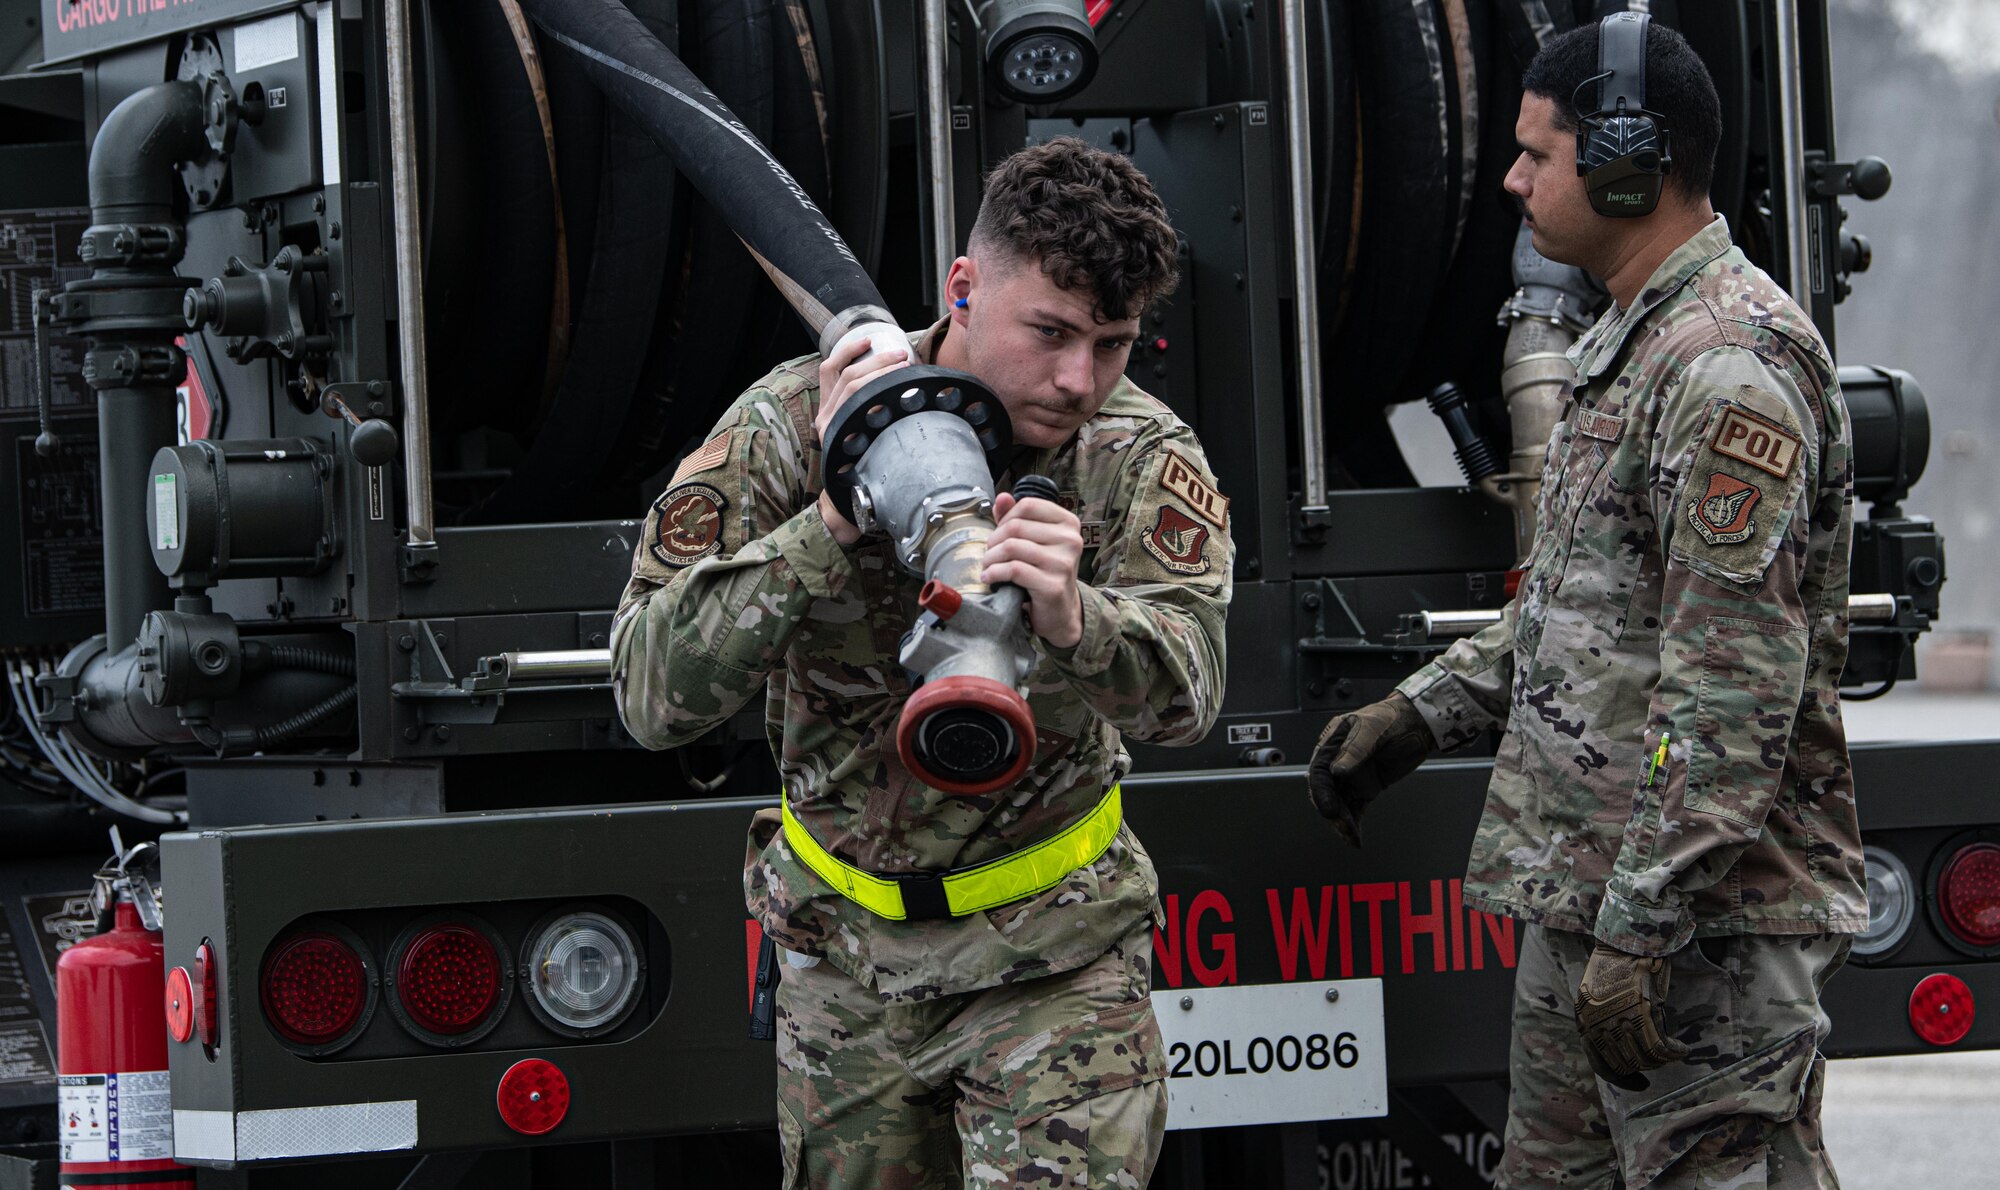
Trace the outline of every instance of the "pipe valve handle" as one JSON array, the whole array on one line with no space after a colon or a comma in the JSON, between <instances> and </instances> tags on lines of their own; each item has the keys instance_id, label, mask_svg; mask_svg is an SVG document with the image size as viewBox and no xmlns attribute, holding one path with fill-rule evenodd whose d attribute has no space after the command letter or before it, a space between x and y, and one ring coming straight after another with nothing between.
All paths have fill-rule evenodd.
<instances>
[{"instance_id":1,"label":"pipe valve handle","mask_svg":"<svg viewBox=\"0 0 2000 1190\"><path fill-rule=\"evenodd\" d=\"M1019 478L1013 486L1012 493L1017 500L1036 498L1054 502L1058 497L1058 488L1054 481L1045 476L1037 474L1028 474Z\"/></svg>"}]
</instances>

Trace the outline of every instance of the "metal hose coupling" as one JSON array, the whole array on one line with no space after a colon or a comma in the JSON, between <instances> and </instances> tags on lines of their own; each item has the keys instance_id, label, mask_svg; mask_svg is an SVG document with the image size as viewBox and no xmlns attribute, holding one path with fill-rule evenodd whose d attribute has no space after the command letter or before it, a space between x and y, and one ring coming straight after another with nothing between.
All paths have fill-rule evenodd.
<instances>
[{"instance_id":1,"label":"metal hose coupling","mask_svg":"<svg viewBox=\"0 0 2000 1190\"><path fill-rule=\"evenodd\" d=\"M918 685L898 720L897 745L902 762L920 781L948 793L973 796L1000 790L1018 780L1034 757L1035 725L1021 686L1036 657L1022 613L1024 591L1012 584L987 584L980 578L986 545L994 530L995 477L1012 445L1011 423L1001 402L974 377L946 369L912 364L878 378L853 396L828 426L822 465L830 498L861 530L889 535L900 566L922 578L921 613L904 638L898 659ZM1030 476L1017 485L1017 498L1054 496L1053 483Z\"/></svg>"}]
</instances>

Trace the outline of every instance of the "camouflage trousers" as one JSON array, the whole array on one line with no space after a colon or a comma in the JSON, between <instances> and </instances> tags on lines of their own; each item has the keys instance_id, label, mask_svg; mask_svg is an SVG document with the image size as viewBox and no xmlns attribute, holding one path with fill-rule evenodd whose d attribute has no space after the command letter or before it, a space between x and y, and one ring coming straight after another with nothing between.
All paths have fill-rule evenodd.
<instances>
[{"instance_id":1,"label":"camouflage trousers","mask_svg":"<svg viewBox=\"0 0 2000 1190\"><path fill-rule=\"evenodd\" d=\"M787 1187L911 1190L950 1187L1116 1187L1143 1190L1160 1152L1166 1116L1164 1050L1150 1002L1151 924L1149 919L1096 960L1068 972L962 994L927 998L883 997L823 961L787 954L777 997L778 1108Z\"/></svg>"},{"instance_id":2,"label":"camouflage trousers","mask_svg":"<svg viewBox=\"0 0 2000 1190\"><path fill-rule=\"evenodd\" d=\"M1830 1027L1819 993L1847 956L1852 940L1845 936L1731 936L1697 939L1672 955L1666 1019L1670 1035L1691 1047L1687 1060L1647 1073L1648 1087L1631 1093L1594 1078L1575 1021L1575 998L1593 942L1589 935L1529 925L1517 971L1510 1060L1511 1088L1500 1187L1673 1188L1677 1190L1838 1187L1818 1123L1825 1068L1817 1046Z\"/></svg>"}]
</instances>

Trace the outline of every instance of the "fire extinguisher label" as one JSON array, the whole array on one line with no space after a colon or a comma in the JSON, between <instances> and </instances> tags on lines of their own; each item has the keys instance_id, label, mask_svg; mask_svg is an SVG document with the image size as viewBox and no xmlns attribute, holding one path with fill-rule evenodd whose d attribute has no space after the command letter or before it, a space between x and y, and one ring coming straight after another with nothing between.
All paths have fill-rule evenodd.
<instances>
[{"instance_id":1,"label":"fire extinguisher label","mask_svg":"<svg viewBox=\"0 0 2000 1190\"><path fill-rule=\"evenodd\" d=\"M164 1071L59 1076L58 1097L62 1162L134 1161L172 1158L172 1117L169 1093L169 1075Z\"/></svg>"}]
</instances>

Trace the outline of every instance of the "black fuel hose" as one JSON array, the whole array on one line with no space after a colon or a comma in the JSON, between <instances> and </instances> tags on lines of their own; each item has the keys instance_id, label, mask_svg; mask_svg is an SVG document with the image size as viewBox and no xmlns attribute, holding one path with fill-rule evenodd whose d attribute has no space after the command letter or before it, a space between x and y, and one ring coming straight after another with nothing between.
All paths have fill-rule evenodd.
<instances>
[{"instance_id":1,"label":"black fuel hose","mask_svg":"<svg viewBox=\"0 0 2000 1190\"><path fill-rule=\"evenodd\" d=\"M547 36L577 54L606 97L659 140L694 187L721 213L766 269L792 306L828 349L841 334L864 322L894 322L876 286L826 216L772 154L677 57L618 0L521 0L522 7Z\"/></svg>"},{"instance_id":2,"label":"black fuel hose","mask_svg":"<svg viewBox=\"0 0 2000 1190\"><path fill-rule=\"evenodd\" d=\"M359 695L355 687L347 687L302 711L278 722L255 729L255 746L261 750L285 741L313 728L354 705Z\"/></svg>"},{"instance_id":3,"label":"black fuel hose","mask_svg":"<svg viewBox=\"0 0 2000 1190\"><path fill-rule=\"evenodd\" d=\"M268 669L306 671L351 678L355 675L355 660L349 654L307 646L269 643L253 640L244 642L246 670L259 671Z\"/></svg>"}]
</instances>

